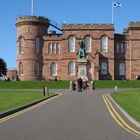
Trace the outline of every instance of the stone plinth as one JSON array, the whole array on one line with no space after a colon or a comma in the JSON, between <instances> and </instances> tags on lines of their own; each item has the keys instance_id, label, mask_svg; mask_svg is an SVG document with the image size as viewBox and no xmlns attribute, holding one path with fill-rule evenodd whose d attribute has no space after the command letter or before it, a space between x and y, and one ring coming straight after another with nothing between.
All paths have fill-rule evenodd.
<instances>
[{"instance_id":1,"label":"stone plinth","mask_svg":"<svg viewBox=\"0 0 140 140\"><path fill-rule=\"evenodd\" d=\"M88 80L87 73L87 67L88 61L85 59L82 59L78 60L78 77L86 77L86 80Z\"/></svg>"}]
</instances>

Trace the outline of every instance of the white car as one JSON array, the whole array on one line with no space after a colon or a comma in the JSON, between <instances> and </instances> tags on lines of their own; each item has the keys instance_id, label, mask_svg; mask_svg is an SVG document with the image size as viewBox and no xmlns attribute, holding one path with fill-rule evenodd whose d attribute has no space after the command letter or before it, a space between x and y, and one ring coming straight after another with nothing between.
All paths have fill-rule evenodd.
<instances>
[{"instance_id":1,"label":"white car","mask_svg":"<svg viewBox=\"0 0 140 140\"><path fill-rule=\"evenodd\" d=\"M0 74L0 81L5 81L6 80L4 75L1 73Z\"/></svg>"}]
</instances>

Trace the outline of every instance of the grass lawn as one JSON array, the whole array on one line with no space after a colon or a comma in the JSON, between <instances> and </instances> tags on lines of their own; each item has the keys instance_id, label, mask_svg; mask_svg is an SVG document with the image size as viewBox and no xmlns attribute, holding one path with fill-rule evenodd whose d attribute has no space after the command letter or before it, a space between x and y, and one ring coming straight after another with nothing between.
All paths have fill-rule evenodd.
<instances>
[{"instance_id":1,"label":"grass lawn","mask_svg":"<svg viewBox=\"0 0 140 140\"><path fill-rule=\"evenodd\" d=\"M140 91L136 90L137 91L125 91L114 94L111 94L111 95L116 102L126 111L136 120L140 122Z\"/></svg>"},{"instance_id":2,"label":"grass lawn","mask_svg":"<svg viewBox=\"0 0 140 140\"><path fill-rule=\"evenodd\" d=\"M46 86L50 89L68 89L69 87L69 85L70 81L13 81L9 82L0 82L0 89L40 89L44 87L42 86ZM117 84L118 88L140 88L140 80L134 80L130 81L122 80L97 80L99 81L95 81L95 88L114 88Z\"/></svg>"},{"instance_id":3,"label":"grass lawn","mask_svg":"<svg viewBox=\"0 0 140 140\"><path fill-rule=\"evenodd\" d=\"M45 86L46 86L50 89L68 89L69 85L69 81L45 81L41 80L43 81L18 81L4 82L0 82L0 89L42 89L44 85Z\"/></svg>"},{"instance_id":4,"label":"grass lawn","mask_svg":"<svg viewBox=\"0 0 140 140\"><path fill-rule=\"evenodd\" d=\"M95 81L95 87L98 88L115 88L113 87L118 86L118 88L140 88L140 80L127 80L129 81L125 80L98 80L100 81Z\"/></svg>"},{"instance_id":5,"label":"grass lawn","mask_svg":"<svg viewBox=\"0 0 140 140\"><path fill-rule=\"evenodd\" d=\"M28 103L30 103L37 100L44 98L43 93L40 91L27 91L23 90L25 91L19 90L21 91L16 90L18 91L14 90L0 90L0 113L13 109L19 107ZM50 96L55 93L49 93L49 97Z\"/></svg>"}]
</instances>

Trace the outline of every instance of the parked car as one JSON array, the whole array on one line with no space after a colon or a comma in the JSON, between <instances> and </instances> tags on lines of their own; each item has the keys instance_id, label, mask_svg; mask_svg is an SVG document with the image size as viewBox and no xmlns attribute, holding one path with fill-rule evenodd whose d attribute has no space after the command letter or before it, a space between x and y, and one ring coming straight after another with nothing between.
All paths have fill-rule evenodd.
<instances>
[{"instance_id":1,"label":"parked car","mask_svg":"<svg viewBox=\"0 0 140 140\"><path fill-rule=\"evenodd\" d=\"M4 75L1 73L0 74L0 81L5 81L6 80Z\"/></svg>"}]
</instances>

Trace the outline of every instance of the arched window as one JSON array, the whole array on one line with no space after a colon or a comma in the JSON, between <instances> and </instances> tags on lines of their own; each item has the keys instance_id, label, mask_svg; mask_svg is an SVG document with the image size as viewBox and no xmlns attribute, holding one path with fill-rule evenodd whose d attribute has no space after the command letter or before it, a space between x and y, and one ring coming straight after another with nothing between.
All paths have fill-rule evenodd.
<instances>
[{"instance_id":1,"label":"arched window","mask_svg":"<svg viewBox=\"0 0 140 140\"><path fill-rule=\"evenodd\" d=\"M68 42L69 40L69 52L75 52L75 37L72 35L70 36Z\"/></svg>"},{"instance_id":2,"label":"arched window","mask_svg":"<svg viewBox=\"0 0 140 140\"><path fill-rule=\"evenodd\" d=\"M51 54L52 54L52 43L49 43L48 46L48 53Z\"/></svg>"},{"instance_id":3,"label":"arched window","mask_svg":"<svg viewBox=\"0 0 140 140\"><path fill-rule=\"evenodd\" d=\"M120 63L119 66L119 75L121 76L125 76L125 72L126 74L125 70L126 71L125 63Z\"/></svg>"},{"instance_id":4,"label":"arched window","mask_svg":"<svg viewBox=\"0 0 140 140\"><path fill-rule=\"evenodd\" d=\"M40 43L41 45L40 38L38 37L36 37L35 42L35 49L36 53L39 53L40 51Z\"/></svg>"},{"instance_id":5,"label":"arched window","mask_svg":"<svg viewBox=\"0 0 140 140\"><path fill-rule=\"evenodd\" d=\"M36 61L35 68L35 75L39 75L40 73L40 64L37 62Z\"/></svg>"},{"instance_id":6,"label":"arched window","mask_svg":"<svg viewBox=\"0 0 140 140\"><path fill-rule=\"evenodd\" d=\"M84 40L86 48L86 50L87 52L91 52L91 37L90 36L86 36Z\"/></svg>"},{"instance_id":7,"label":"arched window","mask_svg":"<svg viewBox=\"0 0 140 140\"><path fill-rule=\"evenodd\" d=\"M101 62L101 75L107 75L107 62Z\"/></svg>"},{"instance_id":8,"label":"arched window","mask_svg":"<svg viewBox=\"0 0 140 140\"><path fill-rule=\"evenodd\" d=\"M21 37L19 39L19 53L23 54L24 52L24 39L25 38Z\"/></svg>"},{"instance_id":9,"label":"arched window","mask_svg":"<svg viewBox=\"0 0 140 140\"><path fill-rule=\"evenodd\" d=\"M23 63L21 61L19 64L19 75L22 75L23 73Z\"/></svg>"},{"instance_id":10,"label":"arched window","mask_svg":"<svg viewBox=\"0 0 140 140\"><path fill-rule=\"evenodd\" d=\"M54 61L51 65L50 70L50 75L53 76L57 76L57 65Z\"/></svg>"},{"instance_id":11,"label":"arched window","mask_svg":"<svg viewBox=\"0 0 140 140\"><path fill-rule=\"evenodd\" d=\"M101 52L107 52L108 50L108 37L106 36L102 36L101 39Z\"/></svg>"},{"instance_id":12,"label":"arched window","mask_svg":"<svg viewBox=\"0 0 140 140\"><path fill-rule=\"evenodd\" d=\"M71 75L75 75L75 63L72 61L70 61L68 65L68 74Z\"/></svg>"}]
</instances>

